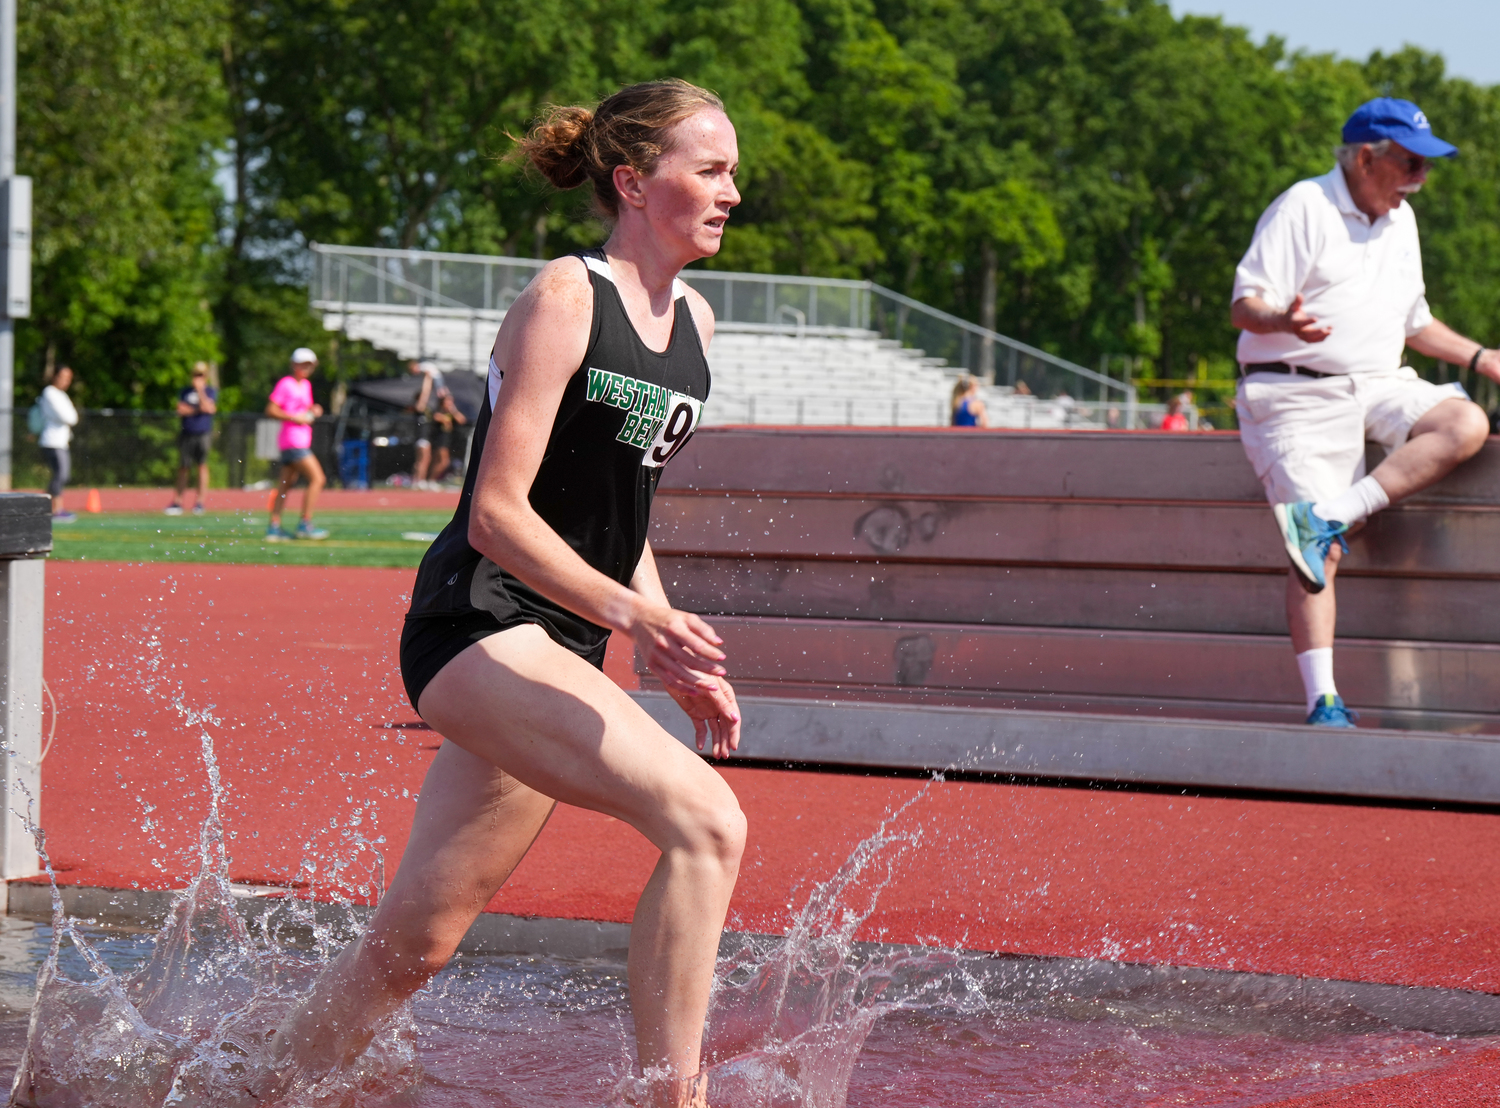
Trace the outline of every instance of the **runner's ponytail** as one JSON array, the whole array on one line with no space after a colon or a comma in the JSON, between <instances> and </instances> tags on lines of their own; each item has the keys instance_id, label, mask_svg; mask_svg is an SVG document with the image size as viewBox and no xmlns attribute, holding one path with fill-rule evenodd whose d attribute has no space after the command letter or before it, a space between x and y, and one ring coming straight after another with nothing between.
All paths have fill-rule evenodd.
<instances>
[{"instance_id":1,"label":"runner's ponytail","mask_svg":"<svg viewBox=\"0 0 1500 1108\"><path fill-rule=\"evenodd\" d=\"M550 106L519 143L520 153L556 188L565 190L577 187L588 179L586 136L595 114L585 107Z\"/></svg>"},{"instance_id":2,"label":"runner's ponytail","mask_svg":"<svg viewBox=\"0 0 1500 1108\"><path fill-rule=\"evenodd\" d=\"M596 206L607 219L618 215L619 198L613 182L613 169L624 164L648 175L661 157L671 149L673 127L701 111L725 111L721 100L713 93L675 78L629 86L602 101L595 110L577 106L548 106L524 138L518 139L517 155L531 163L555 188L570 189L592 181Z\"/></svg>"}]
</instances>

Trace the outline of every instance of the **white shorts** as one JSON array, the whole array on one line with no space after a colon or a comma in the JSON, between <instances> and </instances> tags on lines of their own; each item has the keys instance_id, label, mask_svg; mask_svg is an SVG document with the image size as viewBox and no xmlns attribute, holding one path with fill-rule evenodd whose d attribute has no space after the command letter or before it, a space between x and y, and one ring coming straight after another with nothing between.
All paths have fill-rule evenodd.
<instances>
[{"instance_id":1,"label":"white shorts","mask_svg":"<svg viewBox=\"0 0 1500 1108\"><path fill-rule=\"evenodd\" d=\"M1437 385L1423 380L1409 366L1391 372L1354 374L1319 378L1273 373L1252 373L1239 384L1236 401L1243 447L1271 503L1324 500L1340 495L1365 475L1365 441L1372 441L1392 451L1405 442L1413 425L1441 401L1468 396L1460 384Z\"/></svg>"}]
</instances>

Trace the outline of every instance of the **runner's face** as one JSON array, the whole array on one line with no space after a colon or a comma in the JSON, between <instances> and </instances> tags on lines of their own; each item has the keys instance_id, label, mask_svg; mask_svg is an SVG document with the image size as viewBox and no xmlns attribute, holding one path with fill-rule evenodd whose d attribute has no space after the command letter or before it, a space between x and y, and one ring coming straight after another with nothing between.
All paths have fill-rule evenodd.
<instances>
[{"instance_id":1,"label":"runner's face","mask_svg":"<svg viewBox=\"0 0 1500 1108\"><path fill-rule=\"evenodd\" d=\"M706 109L680 122L674 127L672 149L661 157L650 175L640 179L644 209L654 231L666 241L677 243L694 259L717 254L729 212L741 199L734 181L740 163L734 126L723 112Z\"/></svg>"}]
</instances>

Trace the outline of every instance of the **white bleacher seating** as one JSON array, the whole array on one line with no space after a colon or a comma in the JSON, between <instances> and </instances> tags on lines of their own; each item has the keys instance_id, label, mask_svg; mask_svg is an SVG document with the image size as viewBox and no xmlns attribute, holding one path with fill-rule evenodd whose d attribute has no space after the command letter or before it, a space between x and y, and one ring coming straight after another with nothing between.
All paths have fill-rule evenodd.
<instances>
[{"instance_id":1,"label":"white bleacher seating","mask_svg":"<svg viewBox=\"0 0 1500 1108\"><path fill-rule=\"evenodd\" d=\"M709 355L714 387L704 425L765 424L882 426L946 426L957 372L942 361L868 331L826 329L798 334L724 325L717 330ZM471 369L483 373L502 312L465 313L431 309L425 312L358 311L325 313L325 326L408 359L424 354L435 359L446 372ZM1008 387L987 385L980 390L993 426L1053 429L1102 425L1104 415L1092 405L1020 395Z\"/></svg>"}]
</instances>

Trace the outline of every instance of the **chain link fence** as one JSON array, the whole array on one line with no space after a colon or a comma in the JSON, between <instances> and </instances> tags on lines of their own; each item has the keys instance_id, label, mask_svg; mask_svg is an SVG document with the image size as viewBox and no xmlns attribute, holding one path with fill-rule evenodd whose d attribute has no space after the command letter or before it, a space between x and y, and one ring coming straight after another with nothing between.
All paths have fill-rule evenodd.
<instances>
[{"instance_id":1,"label":"chain link fence","mask_svg":"<svg viewBox=\"0 0 1500 1108\"><path fill-rule=\"evenodd\" d=\"M179 418L174 412L100 409L82 411L70 445L71 487L171 486L177 477ZM374 411L354 401L339 415L325 415L314 422L312 447L332 485L364 487L412 474L420 425L416 413ZM265 486L279 475L279 452L275 443L280 424L257 413L232 413L216 418L209 463L212 486L233 488ZM13 487L45 488L50 477L35 435L27 429L25 411L12 413ZM463 463L465 443L454 441L455 462Z\"/></svg>"},{"instance_id":2,"label":"chain link fence","mask_svg":"<svg viewBox=\"0 0 1500 1108\"><path fill-rule=\"evenodd\" d=\"M82 411L70 445L73 486L170 485L176 476L179 418L172 412L105 410ZM40 454L37 435L28 430L25 410L12 413L12 481L15 488L45 488L51 475ZM222 459L211 459L211 466L217 461L222 472Z\"/></svg>"}]
</instances>

